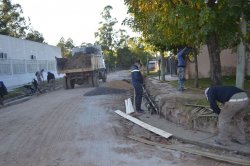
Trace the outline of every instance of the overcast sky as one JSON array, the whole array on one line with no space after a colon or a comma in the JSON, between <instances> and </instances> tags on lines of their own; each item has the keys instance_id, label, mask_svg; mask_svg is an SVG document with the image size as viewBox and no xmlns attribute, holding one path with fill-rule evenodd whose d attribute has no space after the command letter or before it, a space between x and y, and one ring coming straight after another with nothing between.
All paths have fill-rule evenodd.
<instances>
[{"instance_id":1,"label":"overcast sky","mask_svg":"<svg viewBox=\"0 0 250 166\"><path fill-rule=\"evenodd\" d=\"M122 0L12 0L13 3L17 3L21 5L23 10L24 15L30 17L32 26L34 30L38 30L41 34L42 33L45 39L48 44L55 45L57 44L61 37L64 37L66 41L70 36L73 40L75 45L79 45L83 42L89 43L93 43L95 41L94 34L98 29L99 25L98 24L102 19L100 14L103 10L105 6L110 5L113 7L112 16L118 19L120 25L122 21L127 15L127 9ZM125 26L121 28L126 29Z\"/></svg>"}]
</instances>

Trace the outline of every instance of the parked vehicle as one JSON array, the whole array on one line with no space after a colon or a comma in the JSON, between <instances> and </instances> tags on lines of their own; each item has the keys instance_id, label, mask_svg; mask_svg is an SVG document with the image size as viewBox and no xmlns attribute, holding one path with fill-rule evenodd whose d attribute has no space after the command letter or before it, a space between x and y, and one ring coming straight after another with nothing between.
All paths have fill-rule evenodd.
<instances>
[{"instance_id":1,"label":"parked vehicle","mask_svg":"<svg viewBox=\"0 0 250 166\"><path fill-rule=\"evenodd\" d=\"M159 69L159 62L156 60L152 60L148 61L148 65L147 63L148 67L148 70L151 71L158 71Z\"/></svg>"},{"instance_id":2,"label":"parked vehicle","mask_svg":"<svg viewBox=\"0 0 250 166\"><path fill-rule=\"evenodd\" d=\"M69 58L56 58L57 65L57 69L58 73L63 74L65 74L64 79L64 88L67 89L71 89L75 87L75 84L81 85L85 83L91 84L91 85L96 87L99 86L99 79L102 79L103 82L106 82L107 76L107 71L105 65L102 51L100 46L93 46L89 47L73 48L72 51L73 56Z\"/></svg>"}]
</instances>

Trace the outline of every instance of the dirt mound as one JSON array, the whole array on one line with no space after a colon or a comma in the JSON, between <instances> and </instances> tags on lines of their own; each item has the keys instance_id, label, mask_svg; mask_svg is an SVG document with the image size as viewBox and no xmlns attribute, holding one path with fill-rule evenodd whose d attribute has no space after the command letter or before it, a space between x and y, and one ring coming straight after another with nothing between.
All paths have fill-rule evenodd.
<instances>
[{"instance_id":1,"label":"dirt mound","mask_svg":"<svg viewBox=\"0 0 250 166\"><path fill-rule=\"evenodd\" d=\"M79 68L90 67L91 65L91 55L89 54L84 54L80 52L78 53L77 53L67 61L66 66L67 69Z\"/></svg>"},{"instance_id":2,"label":"dirt mound","mask_svg":"<svg viewBox=\"0 0 250 166\"><path fill-rule=\"evenodd\" d=\"M86 68L91 67L91 56L94 56L91 54L84 54L80 52L78 53L76 53L73 57L67 58L56 58L57 62L57 68L60 70L71 69Z\"/></svg>"},{"instance_id":3,"label":"dirt mound","mask_svg":"<svg viewBox=\"0 0 250 166\"><path fill-rule=\"evenodd\" d=\"M101 95L116 94L126 93L126 90L122 89L118 89L105 87L99 87L97 88L96 88L93 90L84 94L84 96L92 96Z\"/></svg>"},{"instance_id":4,"label":"dirt mound","mask_svg":"<svg viewBox=\"0 0 250 166\"><path fill-rule=\"evenodd\" d=\"M129 90L133 87L132 86L130 83L124 81L118 80L114 80L116 81L111 81L106 84L106 87L114 88L118 89L122 89Z\"/></svg>"}]
</instances>

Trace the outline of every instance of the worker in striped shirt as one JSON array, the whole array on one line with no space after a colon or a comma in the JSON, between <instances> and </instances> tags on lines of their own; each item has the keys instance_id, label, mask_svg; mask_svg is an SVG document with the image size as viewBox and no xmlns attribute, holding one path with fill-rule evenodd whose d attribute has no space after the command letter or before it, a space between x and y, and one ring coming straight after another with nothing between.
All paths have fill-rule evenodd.
<instances>
[{"instance_id":1,"label":"worker in striped shirt","mask_svg":"<svg viewBox=\"0 0 250 166\"><path fill-rule=\"evenodd\" d=\"M249 99L245 91L236 87L232 86L212 86L214 87L207 88L205 91L205 95L210 104L210 106L214 113L218 114L218 138L214 140L216 144L223 145L225 146L228 145L230 138L230 134L229 130L230 124L233 118L236 125L233 138L230 140L233 142L241 144L245 144L246 142L244 127L244 123L243 119L247 112L248 105L249 103ZM218 108L217 102L219 102L223 104L222 109Z\"/></svg>"}]
</instances>

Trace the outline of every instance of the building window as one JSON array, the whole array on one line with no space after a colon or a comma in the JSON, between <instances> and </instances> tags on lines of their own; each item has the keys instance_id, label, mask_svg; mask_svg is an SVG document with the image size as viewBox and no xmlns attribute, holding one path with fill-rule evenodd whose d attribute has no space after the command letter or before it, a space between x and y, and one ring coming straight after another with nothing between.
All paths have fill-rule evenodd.
<instances>
[{"instance_id":1,"label":"building window","mask_svg":"<svg viewBox=\"0 0 250 166\"><path fill-rule=\"evenodd\" d=\"M25 72L25 64L24 60L13 60L13 74L24 74Z\"/></svg>"},{"instance_id":2,"label":"building window","mask_svg":"<svg viewBox=\"0 0 250 166\"><path fill-rule=\"evenodd\" d=\"M1 52L0 55L0 59L7 59L7 53L5 53Z\"/></svg>"},{"instance_id":3,"label":"building window","mask_svg":"<svg viewBox=\"0 0 250 166\"><path fill-rule=\"evenodd\" d=\"M36 56L35 55L31 55L30 57L32 60L36 60Z\"/></svg>"}]
</instances>

